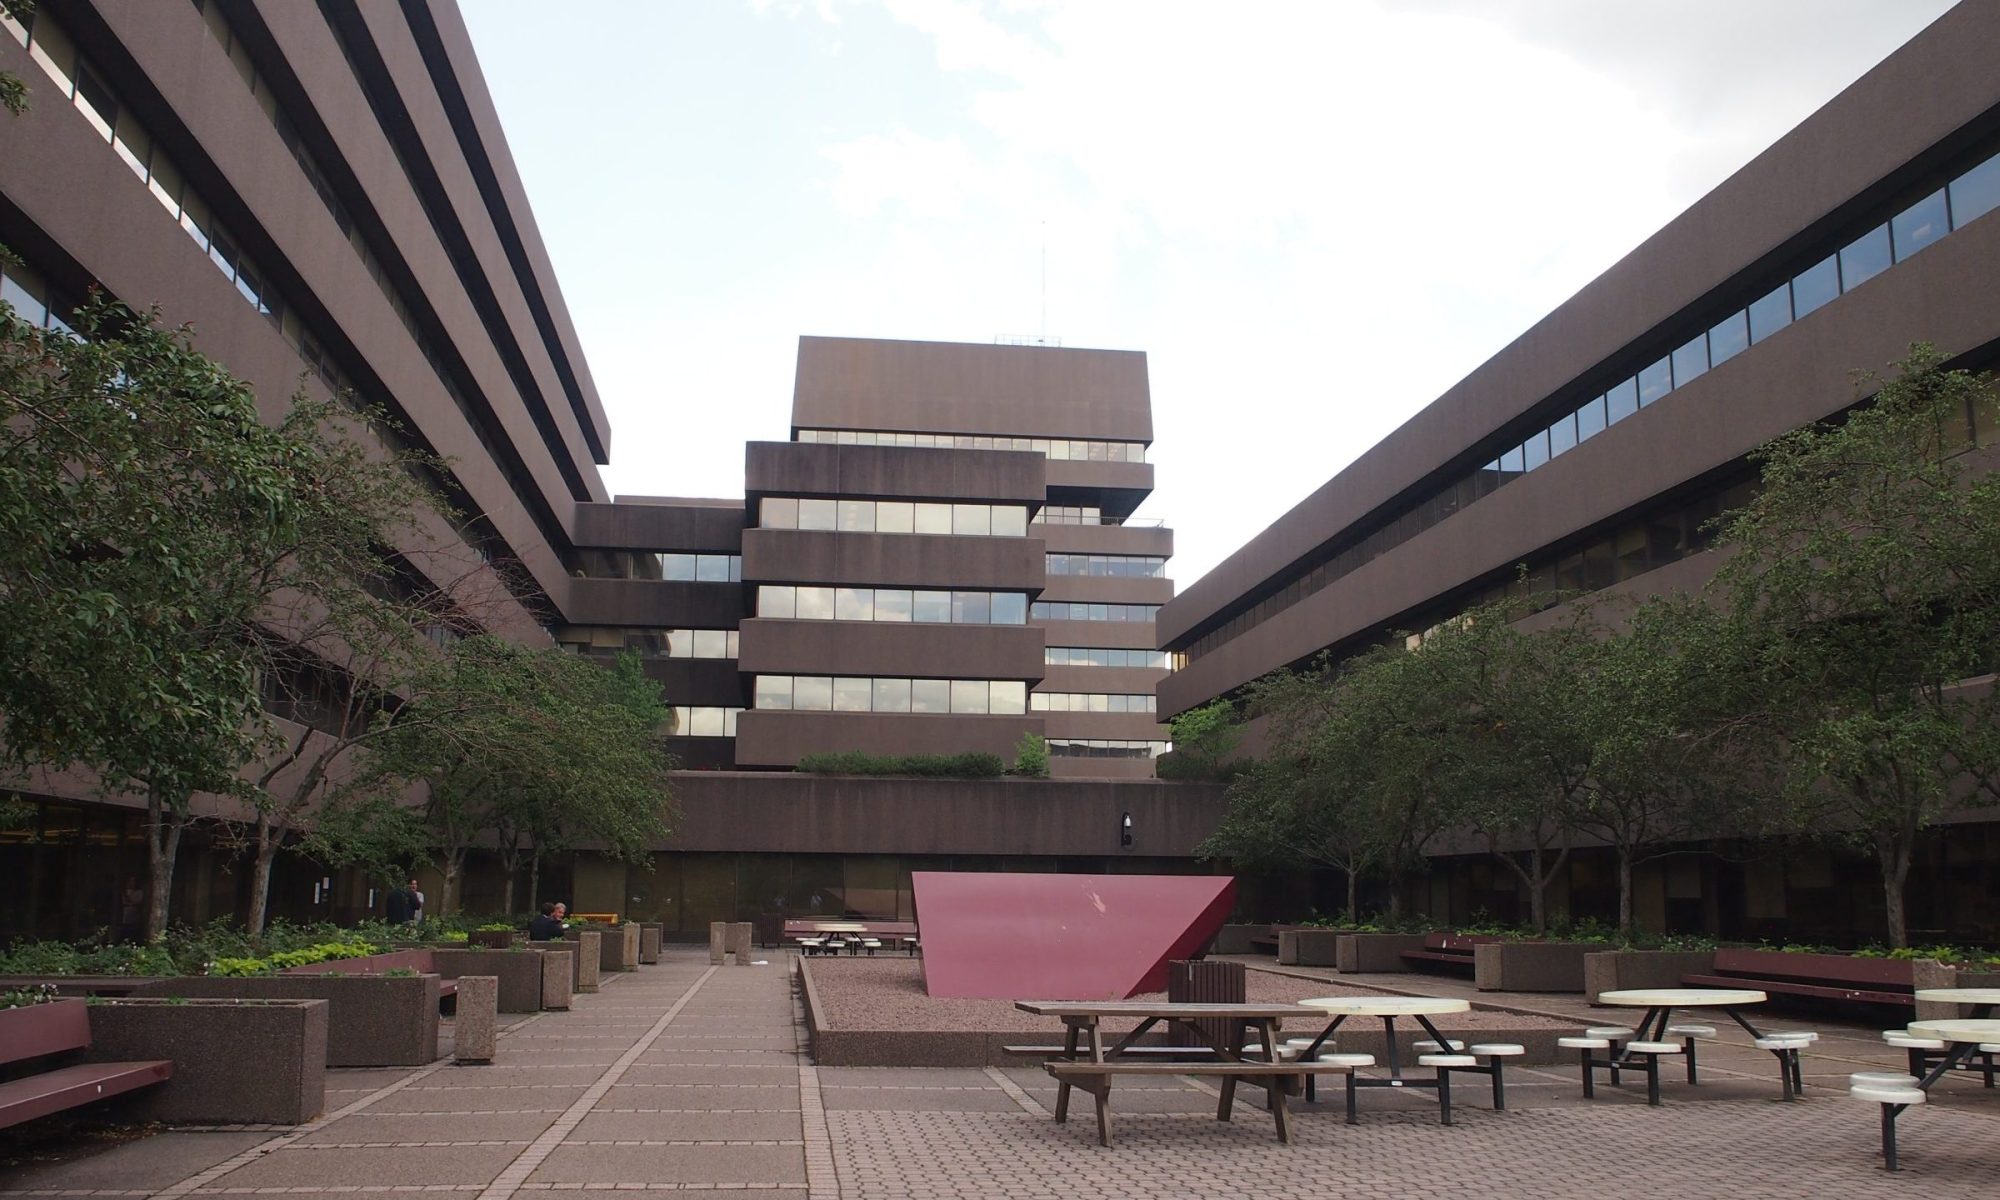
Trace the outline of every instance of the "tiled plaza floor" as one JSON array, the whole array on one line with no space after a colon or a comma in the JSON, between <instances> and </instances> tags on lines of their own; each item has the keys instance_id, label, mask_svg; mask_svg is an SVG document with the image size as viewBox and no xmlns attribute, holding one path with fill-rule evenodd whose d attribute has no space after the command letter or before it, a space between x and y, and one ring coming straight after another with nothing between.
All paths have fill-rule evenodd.
<instances>
[{"instance_id":1,"label":"tiled plaza floor","mask_svg":"<svg viewBox=\"0 0 2000 1200\"><path fill-rule=\"evenodd\" d=\"M1701 1086L1665 1082L1665 1105L1648 1109L1639 1084L1581 1100L1575 1067L1523 1068L1508 1072L1508 1112L1489 1111L1482 1080L1460 1085L1454 1127L1440 1127L1429 1095L1376 1090L1363 1094L1360 1125L1344 1125L1338 1099L1297 1108L1294 1145L1281 1146L1257 1100L1240 1100L1232 1123L1215 1122L1212 1086L1180 1075L1115 1088L1113 1147L1097 1146L1087 1098L1067 1125L1053 1123L1054 1084L1039 1070L815 1068L801 1052L803 1035L785 955L762 967L709 967L705 954L674 948L662 964L613 978L569 1012L518 1019L505 1030L494 1066L331 1071L327 1116L292 1130L175 1130L56 1166L0 1175L0 1200L29 1196L391 1195L445 1192L488 1200L570 1191L635 1195L679 1191L804 1200L948 1197L1366 1197L1521 1196L1544 1200L1624 1194L1738 1200L1819 1195L1950 1198L2000 1195L2000 1093L1955 1080L1902 1120L1903 1172L1882 1173L1875 1155L1877 1109L1844 1095L1848 1071L1899 1067L1873 1030L1816 1023L1825 1036L1806 1059L1807 1099L1780 1103L1774 1061L1732 1033L1703 1046ZM1574 1015L1580 1025L1609 1019L1573 997L1511 997L1523 1007ZM1470 985L1398 975L1369 982L1446 995Z\"/></svg>"}]
</instances>

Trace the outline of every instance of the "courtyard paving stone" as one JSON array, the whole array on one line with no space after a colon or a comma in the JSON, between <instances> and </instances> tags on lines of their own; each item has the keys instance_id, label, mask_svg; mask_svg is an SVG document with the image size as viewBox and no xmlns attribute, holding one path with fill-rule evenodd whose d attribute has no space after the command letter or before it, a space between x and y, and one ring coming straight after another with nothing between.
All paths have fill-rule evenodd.
<instances>
[{"instance_id":1,"label":"courtyard paving stone","mask_svg":"<svg viewBox=\"0 0 2000 1200\"><path fill-rule=\"evenodd\" d=\"M1362 1095L1360 1125L1346 1126L1338 1079L1295 1109L1295 1145L1279 1146L1254 1088L1241 1098L1232 1123L1214 1121L1215 1083L1177 1075L1117 1084L1113 1094L1115 1146L1097 1147L1087 1098L1065 1126L1052 1121L1055 1083L1031 1064L1006 1069L816 1068L802 1051L805 1033L783 954L772 968L708 968L698 949L669 948L664 964L613 978L570 1010L509 1024L495 1066L330 1071L327 1116L300 1128L237 1132L168 1131L65 1163L0 1175L0 1200L57 1195L154 1196L445 1194L492 1200L580 1191L599 1196L721 1193L788 1200L1078 1197L1201 1198L1525 1196L1561 1200L1640 1190L1661 1196L1745 1200L1824 1193L1937 1200L1989 1195L2000 1148L2000 1096L1967 1079L1950 1080L1901 1122L1904 1172L1882 1173L1875 1154L1877 1109L1844 1096L1848 1071L1901 1066L1870 1027L1798 1021L1824 1035L1805 1059L1806 1100L1780 1102L1774 1060L1728 1029L1701 1046L1702 1085L1689 1089L1673 1062L1663 1073L1664 1106L1649 1109L1637 1076L1585 1102L1573 1063L1509 1069L1507 1113L1490 1112L1484 1079L1461 1079L1454 1128L1441 1128L1431 1093L1374 1089ZM1618 1019L1571 996L1482 996L1588 1025ZM1445 995L1471 992L1457 980L1385 975L1382 986Z\"/></svg>"}]
</instances>

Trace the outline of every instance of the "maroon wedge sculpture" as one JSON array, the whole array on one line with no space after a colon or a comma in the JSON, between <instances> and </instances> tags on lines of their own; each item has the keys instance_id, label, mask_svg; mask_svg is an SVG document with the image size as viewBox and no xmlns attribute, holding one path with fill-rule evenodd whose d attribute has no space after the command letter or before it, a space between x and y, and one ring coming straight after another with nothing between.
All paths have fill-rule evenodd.
<instances>
[{"instance_id":1,"label":"maroon wedge sculpture","mask_svg":"<svg viewBox=\"0 0 2000 1200\"><path fill-rule=\"evenodd\" d=\"M1235 880L1227 876L914 872L911 879L923 941L926 991L933 997L1109 1001L1165 988L1168 961L1202 952L1212 941L1234 905Z\"/></svg>"}]
</instances>

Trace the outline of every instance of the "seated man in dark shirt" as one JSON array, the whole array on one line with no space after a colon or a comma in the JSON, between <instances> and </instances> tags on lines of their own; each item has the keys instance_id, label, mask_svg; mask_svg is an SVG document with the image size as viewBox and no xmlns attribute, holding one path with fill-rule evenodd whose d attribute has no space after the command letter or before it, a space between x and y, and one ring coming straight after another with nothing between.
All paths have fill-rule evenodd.
<instances>
[{"instance_id":1,"label":"seated man in dark shirt","mask_svg":"<svg viewBox=\"0 0 2000 1200\"><path fill-rule=\"evenodd\" d=\"M564 936L564 923L555 916L556 905L550 902L544 902L541 906L539 915L532 919L529 928L530 939L539 941L559 940Z\"/></svg>"}]
</instances>

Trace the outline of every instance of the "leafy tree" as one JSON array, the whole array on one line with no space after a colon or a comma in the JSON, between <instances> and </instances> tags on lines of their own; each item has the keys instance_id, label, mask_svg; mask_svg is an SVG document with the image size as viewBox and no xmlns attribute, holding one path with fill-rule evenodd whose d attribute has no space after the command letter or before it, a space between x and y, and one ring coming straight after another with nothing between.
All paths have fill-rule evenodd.
<instances>
[{"instance_id":1,"label":"leafy tree","mask_svg":"<svg viewBox=\"0 0 2000 1200\"><path fill-rule=\"evenodd\" d=\"M1904 895L1915 846L1926 829L1965 807L1980 792L2000 796L2000 691L1965 684L1993 671L2000 640L2000 473L1976 474L1964 458L1972 413L1989 423L2000 409L1986 380L1945 367L1937 350L1919 344L1890 374L1859 381L1874 399L1839 419L1792 432L1761 448L1762 491L1724 526L1723 543L1736 551L1716 581L1735 612L1753 664L1754 679L1782 746L1782 792L1805 827L1838 831L1871 848L1880 869L1891 946L1908 944Z\"/></svg>"},{"instance_id":2,"label":"leafy tree","mask_svg":"<svg viewBox=\"0 0 2000 1200\"><path fill-rule=\"evenodd\" d=\"M417 679L415 696L391 717L386 735L369 748L372 765L362 790L378 798L412 780L425 786L421 821L446 880L438 912L456 911L465 856L482 836L494 835L512 884L524 851L587 841L626 861L641 857L669 832L672 760L662 742L668 711L633 655L624 655L608 668L562 650L525 648L485 634L461 639Z\"/></svg>"},{"instance_id":3,"label":"leafy tree","mask_svg":"<svg viewBox=\"0 0 2000 1200\"><path fill-rule=\"evenodd\" d=\"M1230 759L1245 731L1234 704L1227 699L1219 699L1174 717L1170 722L1174 753L1161 761L1159 771L1163 778L1187 780L1226 780L1235 768Z\"/></svg>"},{"instance_id":4,"label":"leafy tree","mask_svg":"<svg viewBox=\"0 0 2000 1200\"><path fill-rule=\"evenodd\" d=\"M1041 735L1031 731L1023 734L1016 747L1014 765L1008 769L1008 773L1017 776L1031 778L1048 778L1050 771L1050 759L1047 740Z\"/></svg>"},{"instance_id":5,"label":"leafy tree","mask_svg":"<svg viewBox=\"0 0 2000 1200\"><path fill-rule=\"evenodd\" d=\"M377 546L394 543L421 495L400 462L365 452L355 436L359 419L339 405L298 396L273 419L264 419L250 390L192 347L189 332L96 300L77 317L81 338L34 329L0 308L0 615L0 712L6 715L4 754L16 767L90 767L106 792L140 790L146 797L151 889L147 933L156 938L165 927L173 866L194 795L205 792L250 799L254 790L240 773L274 747L261 684L272 645L301 599L349 594L381 566Z\"/></svg>"},{"instance_id":6,"label":"leafy tree","mask_svg":"<svg viewBox=\"0 0 2000 1200\"><path fill-rule=\"evenodd\" d=\"M1614 601L1579 606L1569 628L1564 689L1573 736L1584 755L1574 817L1580 828L1601 838L1616 853L1620 933L1633 935L1634 866L1667 847L1719 829L1748 832L1765 817L1755 787L1766 744L1755 714L1757 706L1729 615L1694 598L1676 595L1649 598L1628 609Z\"/></svg>"}]
</instances>

